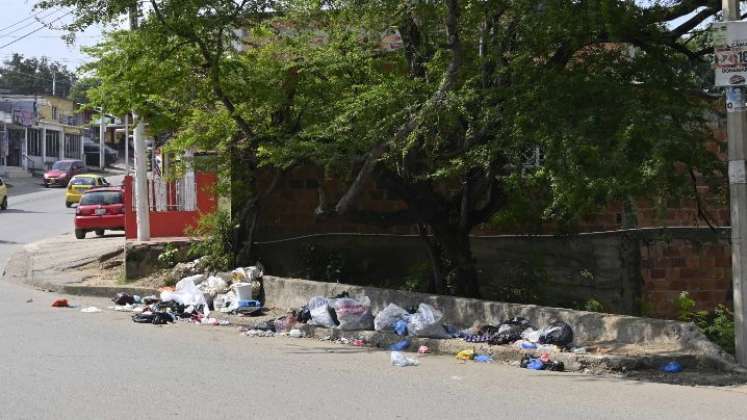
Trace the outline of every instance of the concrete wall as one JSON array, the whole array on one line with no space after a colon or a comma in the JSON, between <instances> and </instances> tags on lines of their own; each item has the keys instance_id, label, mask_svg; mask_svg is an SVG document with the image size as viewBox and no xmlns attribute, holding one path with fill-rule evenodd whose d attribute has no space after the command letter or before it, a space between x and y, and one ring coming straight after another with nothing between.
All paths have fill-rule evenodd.
<instances>
[{"instance_id":1,"label":"concrete wall","mask_svg":"<svg viewBox=\"0 0 747 420\"><path fill-rule=\"evenodd\" d=\"M674 301L681 291L688 291L696 300L699 309L711 310L717 304L731 304L730 250L727 229L671 228L606 232L564 236L556 235L530 236L513 235L472 237L472 247L480 273L482 294L485 299L577 308L582 308L590 298L599 301L606 312L626 314L643 314L660 317L676 317ZM420 237L410 235L344 234L321 234L257 243L258 258L267 268L267 272L275 275L333 281L368 286L398 288L413 286L414 279L421 278L420 285L427 284L429 261Z\"/></svg>"},{"instance_id":2,"label":"concrete wall","mask_svg":"<svg viewBox=\"0 0 747 420\"><path fill-rule=\"evenodd\" d=\"M476 237L472 239L472 248L480 271L482 296L487 299L572 307L580 307L591 298L601 302L606 310L617 313L637 313L640 307L641 272L636 269L637 250L622 235L566 236L516 236ZM272 274L326 280L337 280L354 284L384 287L398 287L417 276L423 278L419 285L425 285L430 275L426 250L420 238L414 236L331 234L310 236L292 240L260 243L257 248L260 260ZM338 278L319 278L325 274L323 267L328 261L325 256L334 255L342 266L342 275ZM323 265L321 269L309 270L309 264Z\"/></svg>"}]
</instances>

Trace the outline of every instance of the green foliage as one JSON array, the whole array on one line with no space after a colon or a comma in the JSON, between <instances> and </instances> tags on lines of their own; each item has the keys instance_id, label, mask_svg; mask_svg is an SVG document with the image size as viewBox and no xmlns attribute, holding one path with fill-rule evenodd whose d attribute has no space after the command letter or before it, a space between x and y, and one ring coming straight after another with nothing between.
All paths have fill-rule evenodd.
<instances>
[{"instance_id":1,"label":"green foliage","mask_svg":"<svg viewBox=\"0 0 747 420\"><path fill-rule=\"evenodd\" d=\"M5 60L0 68L0 89L7 90L12 94L33 95L52 95L53 78L55 81L55 97L67 98L77 81L76 75L59 62L50 62L46 57L38 58L25 58L22 54L14 53L9 59Z\"/></svg>"},{"instance_id":2,"label":"green foliage","mask_svg":"<svg viewBox=\"0 0 747 420\"><path fill-rule=\"evenodd\" d=\"M175 245L171 244L167 244L164 250L157 258L157 259L162 268L170 268L175 266L179 262L180 258L180 251Z\"/></svg>"},{"instance_id":3,"label":"green foliage","mask_svg":"<svg viewBox=\"0 0 747 420\"><path fill-rule=\"evenodd\" d=\"M605 309L603 304L597 300L593 298L589 298L584 304L582 309L589 312L601 312L599 313L605 312Z\"/></svg>"},{"instance_id":4,"label":"green foliage","mask_svg":"<svg viewBox=\"0 0 747 420\"><path fill-rule=\"evenodd\" d=\"M422 262L414 265L409 269L401 284L400 289L413 292L423 292L427 291L432 278L433 278L433 272L430 264L426 262Z\"/></svg>"},{"instance_id":5,"label":"green foliage","mask_svg":"<svg viewBox=\"0 0 747 420\"><path fill-rule=\"evenodd\" d=\"M724 305L719 305L712 311L695 311L696 302L686 291L682 291L675 301L675 305L678 311L678 319L687 322L692 322L701 329L706 336L712 341L717 344L724 350L732 354L735 352L735 325L733 313Z\"/></svg>"},{"instance_id":6,"label":"green foliage","mask_svg":"<svg viewBox=\"0 0 747 420\"><path fill-rule=\"evenodd\" d=\"M343 282L347 276L346 259L341 253L329 250L320 246L309 244L304 249L301 257L303 262L304 272L302 273L306 278L323 281L334 282Z\"/></svg>"},{"instance_id":7,"label":"green foliage","mask_svg":"<svg viewBox=\"0 0 747 420\"><path fill-rule=\"evenodd\" d=\"M199 239L190 246L189 253L191 258L205 258L205 265L208 270L221 271L228 271L233 269L232 243L233 229L230 213L224 210L220 210L215 213L203 216L200 221L197 227L188 232L189 235Z\"/></svg>"}]
</instances>

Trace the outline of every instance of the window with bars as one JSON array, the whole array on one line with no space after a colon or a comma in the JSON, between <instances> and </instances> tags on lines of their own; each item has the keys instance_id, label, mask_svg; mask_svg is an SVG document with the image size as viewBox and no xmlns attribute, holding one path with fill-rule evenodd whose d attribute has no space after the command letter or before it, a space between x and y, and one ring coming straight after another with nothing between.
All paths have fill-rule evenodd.
<instances>
[{"instance_id":1,"label":"window with bars","mask_svg":"<svg viewBox=\"0 0 747 420\"><path fill-rule=\"evenodd\" d=\"M28 129L28 155L33 156L42 156L42 133L40 129Z\"/></svg>"},{"instance_id":2,"label":"window with bars","mask_svg":"<svg viewBox=\"0 0 747 420\"><path fill-rule=\"evenodd\" d=\"M46 140L46 155L50 157L59 157L60 135L59 131L47 130L46 137L45 142Z\"/></svg>"}]
</instances>

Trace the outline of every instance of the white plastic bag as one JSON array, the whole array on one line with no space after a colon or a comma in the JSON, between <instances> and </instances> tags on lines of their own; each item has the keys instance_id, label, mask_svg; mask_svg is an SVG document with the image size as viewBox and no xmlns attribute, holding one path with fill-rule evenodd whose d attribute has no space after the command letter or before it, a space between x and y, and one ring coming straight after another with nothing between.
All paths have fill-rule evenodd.
<instances>
[{"instance_id":1,"label":"white plastic bag","mask_svg":"<svg viewBox=\"0 0 747 420\"><path fill-rule=\"evenodd\" d=\"M337 318L339 322L339 328L343 330L369 330L373 329L373 316L370 307L370 300L367 296L363 296L358 300L350 298L344 298L336 299L334 305Z\"/></svg>"},{"instance_id":2,"label":"white plastic bag","mask_svg":"<svg viewBox=\"0 0 747 420\"><path fill-rule=\"evenodd\" d=\"M421 303L418 307L418 311L414 314L410 315L408 325L408 331L410 335L414 336L434 338L450 338L449 334L447 333L442 324L443 314L428 304Z\"/></svg>"},{"instance_id":3,"label":"white plastic bag","mask_svg":"<svg viewBox=\"0 0 747 420\"><path fill-rule=\"evenodd\" d=\"M534 328L526 328L521 334L522 339L533 343L537 343L539 341L540 333L541 331L533 329Z\"/></svg>"},{"instance_id":4,"label":"white plastic bag","mask_svg":"<svg viewBox=\"0 0 747 420\"><path fill-rule=\"evenodd\" d=\"M326 327L333 327L336 325L330 311L330 300L321 296L311 297L308 306L310 313L312 319L308 321L308 325L312 325Z\"/></svg>"},{"instance_id":5,"label":"white plastic bag","mask_svg":"<svg viewBox=\"0 0 747 420\"><path fill-rule=\"evenodd\" d=\"M374 329L377 331L389 331L393 330L395 323L400 320L408 321L409 314L406 310L395 304L391 303L377 314L374 320Z\"/></svg>"},{"instance_id":6,"label":"white plastic bag","mask_svg":"<svg viewBox=\"0 0 747 420\"><path fill-rule=\"evenodd\" d=\"M391 362L393 366L402 367L413 366L417 366L419 363L417 359L411 358L406 357L402 352L397 351L393 351L390 356Z\"/></svg>"},{"instance_id":7,"label":"white plastic bag","mask_svg":"<svg viewBox=\"0 0 747 420\"><path fill-rule=\"evenodd\" d=\"M203 305L205 315L209 314L209 311L205 297L202 291L196 286L191 278L187 277L177 283L173 292L165 291L161 293L161 301L165 302L174 301L185 306L195 306Z\"/></svg>"}]
</instances>

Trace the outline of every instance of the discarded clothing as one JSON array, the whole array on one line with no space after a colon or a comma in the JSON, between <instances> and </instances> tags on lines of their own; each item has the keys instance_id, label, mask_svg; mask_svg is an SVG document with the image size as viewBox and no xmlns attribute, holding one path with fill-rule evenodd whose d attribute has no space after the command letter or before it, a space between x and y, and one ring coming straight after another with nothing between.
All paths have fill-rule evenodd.
<instances>
[{"instance_id":1,"label":"discarded clothing","mask_svg":"<svg viewBox=\"0 0 747 420\"><path fill-rule=\"evenodd\" d=\"M67 299L58 299L54 301L51 306L54 307L70 307L69 303L68 303Z\"/></svg>"}]
</instances>

